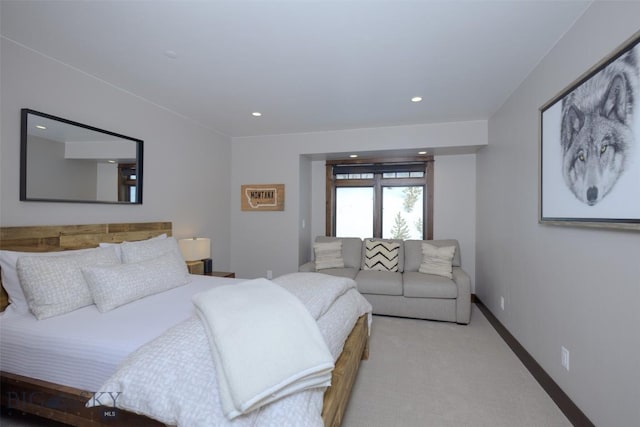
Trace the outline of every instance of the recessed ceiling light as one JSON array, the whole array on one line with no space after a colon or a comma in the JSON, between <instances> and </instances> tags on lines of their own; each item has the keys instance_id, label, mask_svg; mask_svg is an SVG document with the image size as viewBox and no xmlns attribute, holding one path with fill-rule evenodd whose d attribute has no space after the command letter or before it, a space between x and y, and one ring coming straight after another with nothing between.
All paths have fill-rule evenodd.
<instances>
[{"instance_id":1,"label":"recessed ceiling light","mask_svg":"<svg viewBox=\"0 0 640 427\"><path fill-rule=\"evenodd\" d=\"M348 156L351 158L356 158L359 156L356 154L352 154Z\"/></svg>"},{"instance_id":2,"label":"recessed ceiling light","mask_svg":"<svg viewBox=\"0 0 640 427\"><path fill-rule=\"evenodd\" d=\"M251 112L252 116L257 117L261 117L262 115L262 113L255 111L257 112L252 112L252 114Z\"/></svg>"},{"instance_id":3,"label":"recessed ceiling light","mask_svg":"<svg viewBox=\"0 0 640 427\"><path fill-rule=\"evenodd\" d=\"M114 164L117 162L114 160L108 160L108 163Z\"/></svg>"},{"instance_id":4,"label":"recessed ceiling light","mask_svg":"<svg viewBox=\"0 0 640 427\"><path fill-rule=\"evenodd\" d=\"M418 152L419 155L423 155L427 154L427 151L422 151Z\"/></svg>"},{"instance_id":5,"label":"recessed ceiling light","mask_svg":"<svg viewBox=\"0 0 640 427\"><path fill-rule=\"evenodd\" d=\"M411 102L418 103L416 102L421 102L423 98L419 96L416 96L411 98Z\"/></svg>"},{"instance_id":6,"label":"recessed ceiling light","mask_svg":"<svg viewBox=\"0 0 640 427\"><path fill-rule=\"evenodd\" d=\"M36 125L35 127L39 129L43 129L41 130L47 129L46 126L40 125Z\"/></svg>"},{"instance_id":7,"label":"recessed ceiling light","mask_svg":"<svg viewBox=\"0 0 640 427\"><path fill-rule=\"evenodd\" d=\"M165 50L164 53L164 55L171 59L176 59L178 55L176 51L172 50Z\"/></svg>"}]
</instances>

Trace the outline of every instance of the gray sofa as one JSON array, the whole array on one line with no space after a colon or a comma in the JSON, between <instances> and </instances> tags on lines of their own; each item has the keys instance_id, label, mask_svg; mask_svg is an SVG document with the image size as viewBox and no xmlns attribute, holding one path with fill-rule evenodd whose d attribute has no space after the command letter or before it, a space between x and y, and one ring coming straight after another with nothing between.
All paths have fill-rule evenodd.
<instances>
[{"instance_id":1,"label":"gray sofa","mask_svg":"<svg viewBox=\"0 0 640 427\"><path fill-rule=\"evenodd\" d=\"M342 241L342 256L344 260L344 268L333 268L318 270L321 273L352 278L357 282L358 290L372 305L374 314L389 315L414 318L447 321L468 324L470 319L471 305L471 289L470 278L461 267L460 250L457 240L432 240L428 242L435 246L455 246L456 250L452 263L452 279L441 276L422 273L418 271L423 260L422 247L422 240L388 240L400 243L398 264L399 272L365 270L360 268L364 263L364 244L360 238L342 238L318 236L316 242ZM300 266L298 271L311 272L316 271L315 263L311 261Z\"/></svg>"}]
</instances>

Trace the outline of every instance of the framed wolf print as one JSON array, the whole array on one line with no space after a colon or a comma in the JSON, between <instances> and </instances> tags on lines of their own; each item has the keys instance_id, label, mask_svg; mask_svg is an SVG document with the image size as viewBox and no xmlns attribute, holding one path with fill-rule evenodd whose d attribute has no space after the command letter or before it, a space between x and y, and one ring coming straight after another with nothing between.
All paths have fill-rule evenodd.
<instances>
[{"instance_id":1,"label":"framed wolf print","mask_svg":"<svg viewBox=\"0 0 640 427\"><path fill-rule=\"evenodd\" d=\"M640 31L607 58L595 66L540 109L540 189L539 218L541 223L621 228L640 230Z\"/></svg>"}]
</instances>

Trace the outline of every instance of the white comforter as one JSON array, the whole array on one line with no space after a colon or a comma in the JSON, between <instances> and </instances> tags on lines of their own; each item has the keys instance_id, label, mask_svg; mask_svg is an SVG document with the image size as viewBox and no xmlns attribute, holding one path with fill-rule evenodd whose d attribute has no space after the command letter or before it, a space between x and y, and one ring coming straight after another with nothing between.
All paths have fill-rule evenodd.
<instances>
[{"instance_id":1,"label":"white comforter","mask_svg":"<svg viewBox=\"0 0 640 427\"><path fill-rule=\"evenodd\" d=\"M323 426L321 417L323 389L308 390L290 395L247 414L230 420L223 414L218 391L215 368L204 328L201 322L195 316L170 329L157 339L142 347L125 360L116 373L107 381L86 405L91 406L103 405L116 407L145 415L170 425L187 426ZM347 336L360 316L371 311L371 306L357 291L353 280L313 273L296 273L273 280L298 297L316 320L334 360L339 356Z\"/></svg>"}]
</instances>

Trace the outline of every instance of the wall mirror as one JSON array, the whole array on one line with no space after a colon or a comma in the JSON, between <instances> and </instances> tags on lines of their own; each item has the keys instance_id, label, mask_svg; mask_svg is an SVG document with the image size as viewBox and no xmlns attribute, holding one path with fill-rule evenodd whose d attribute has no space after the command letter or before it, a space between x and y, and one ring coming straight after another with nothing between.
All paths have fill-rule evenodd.
<instances>
[{"instance_id":1,"label":"wall mirror","mask_svg":"<svg viewBox=\"0 0 640 427\"><path fill-rule=\"evenodd\" d=\"M43 201L130 204L142 204L142 183L143 141L43 113L27 109L21 109L21 154L20 177L20 201Z\"/></svg>"}]
</instances>

